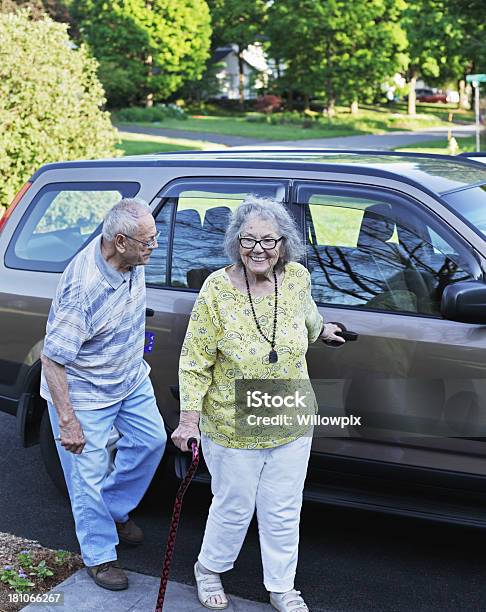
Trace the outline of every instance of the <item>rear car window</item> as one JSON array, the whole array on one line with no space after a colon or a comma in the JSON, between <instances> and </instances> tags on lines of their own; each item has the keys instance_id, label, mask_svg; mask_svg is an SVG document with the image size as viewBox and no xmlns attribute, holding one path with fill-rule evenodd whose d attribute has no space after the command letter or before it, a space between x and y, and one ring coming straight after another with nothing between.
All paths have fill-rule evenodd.
<instances>
[{"instance_id":1,"label":"rear car window","mask_svg":"<svg viewBox=\"0 0 486 612\"><path fill-rule=\"evenodd\" d=\"M53 183L42 188L34 197L14 233L6 252L5 266L16 269L51 272L62 272L73 256L101 231L101 223L108 210L123 197L134 197L140 189L140 184L132 182L110 182L88 183Z\"/></svg>"}]
</instances>

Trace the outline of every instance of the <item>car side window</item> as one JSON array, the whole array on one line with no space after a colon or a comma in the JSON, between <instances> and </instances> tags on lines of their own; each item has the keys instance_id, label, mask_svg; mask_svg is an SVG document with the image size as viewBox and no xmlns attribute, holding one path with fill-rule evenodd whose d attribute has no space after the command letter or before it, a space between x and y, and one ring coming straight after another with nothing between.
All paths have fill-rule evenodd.
<instances>
[{"instance_id":1,"label":"car side window","mask_svg":"<svg viewBox=\"0 0 486 612\"><path fill-rule=\"evenodd\" d=\"M224 236L231 219L231 214L246 197L252 194L273 197L282 201L286 200L287 188L286 181L234 180L229 179L207 180L184 179L173 183L159 194L164 198L163 205L156 217L157 229L167 236L167 240L160 242L146 269L147 283L188 289L199 290L207 277L214 271L230 264L224 252ZM162 253L169 250L171 257L167 276L162 272L167 262Z\"/></svg>"},{"instance_id":2,"label":"car side window","mask_svg":"<svg viewBox=\"0 0 486 612\"><path fill-rule=\"evenodd\" d=\"M434 224L434 229L422 218L417 218L397 202L358 196L310 193L305 204L307 261L311 275L313 296L318 303L378 310L405 312L436 316L440 316L440 301L443 290L450 283L474 278L465 257Z\"/></svg>"},{"instance_id":3,"label":"car side window","mask_svg":"<svg viewBox=\"0 0 486 612\"><path fill-rule=\"evenodd\" d=\"M18 269L59 272L63 271L68 262L99 230L104 217L110 208L124 197L134 197L141 187L138 183L53 183L42 188L33 199L15 232L7 250L5 261L7 266Z\"/></svg>"},{"instance_id":4,"label":"car side window","mask_svg":"<svg viewBox=\"0 0 486 612\"><path fill-rule=\"evenodd\" d=\"M231 214L242 200L234 199L230 197L211 197L213 194L205 194L209 197L193 197L182 194L178 201L172 253L171 285L175 287L182 287L194 289L200 289L205 279L212 272L230 263L224 252L223 243L225 231L230 221Z\"/></svg>"},{"instance_id":5,"label":"car side window","mask_svg":"<svg viewBox=\"0 0 486 612\"><path fill-rule=\"evenodd\" d=\"M172 213L174 202L168 200L155 216L156 229L159 234L157 241L157 247L153 250L149 261L145 267L145 276L146 284L163 286L167 284L168 241L171 225Z\"/></svg>"}]
</instances>

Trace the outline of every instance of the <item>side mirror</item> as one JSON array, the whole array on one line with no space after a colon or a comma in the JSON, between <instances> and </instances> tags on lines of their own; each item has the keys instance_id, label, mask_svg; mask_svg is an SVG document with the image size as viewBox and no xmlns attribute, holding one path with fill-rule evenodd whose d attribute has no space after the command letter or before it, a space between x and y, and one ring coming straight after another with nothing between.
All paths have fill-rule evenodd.
<instances>
[{"instance_id":1,"label":"side mirror","mask_svg":"<svg viewBox=\"0 0 486 612\"><path fill-rule=\"evenodd\" d=\"M447 319L460 322L469 323L486 324L486 284L480 281L460 281L451 284L446 287L442 295L440 309L443 316Z\"/></svg>"}]
</instances>

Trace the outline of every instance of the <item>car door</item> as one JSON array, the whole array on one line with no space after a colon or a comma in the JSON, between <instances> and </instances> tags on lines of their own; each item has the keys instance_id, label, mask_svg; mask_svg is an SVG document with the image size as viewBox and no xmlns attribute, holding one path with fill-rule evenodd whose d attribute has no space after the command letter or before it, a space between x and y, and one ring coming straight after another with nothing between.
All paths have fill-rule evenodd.
<instances>
[{"instance_id":1,"label":"car door","mask_svg":"<svg viewBox=\"0 0 486 612\"><path fill-rule=\"evenodd\" d=\"M317 428L314 450L322 453L438 468L486 473L484 462L486 444L477 438L478 424L482 421L486 396L485 376L486 326L447 321L440 314L440 296L448 284L461 280L482 279L480 266L474 255L453 230L417 201L386 188L301 181L295 183L294 202L301 206L304 220L308 268L311 274L313 296L326 320L339 322L358 334L358 340L334 349L318 341L310 349L308 355L309 371L318 398L320 415L359 416L362 424L341 429L324 426Z\"/></svg>"},{"instance_id":2,"label":"car door","mask_svg":"<svg viewBox=\"0 0 486 612\"><path fill-rule=\"evenodd\" d=\"M157 229L161 232L158 248L153 252L150 262L146 267L147 303L151 316L147 318L147 334L146 359L152 368L151 376L160 410L169 429L173 430L177 426L179 418L178 385L178 366L180 351L187 327L189 316L198 292L207 276L212 272L229 264L223 248L224 235L232 211L250 194L271 197L284 202L288 201L289 181L282 179L201 178L177 179L162 189L158 195L160 202L154 212Z\"/></svg>"}]
</instances>

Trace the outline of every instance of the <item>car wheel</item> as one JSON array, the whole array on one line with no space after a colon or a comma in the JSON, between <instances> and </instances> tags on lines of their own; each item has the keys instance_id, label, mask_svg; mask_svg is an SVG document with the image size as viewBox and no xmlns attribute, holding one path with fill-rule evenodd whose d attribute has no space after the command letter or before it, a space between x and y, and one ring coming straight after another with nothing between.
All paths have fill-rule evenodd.
<instances>
[{"instance_id":1,"label":"car wheel","mask_svg":"<svg viewBox=\"0 0 486 612\"><path fill-rule=\"evenodd\" d=\"M41 455L47 472L52 481L61 493L68 498L68 493L62 468L54 439L48 409L43 411L40 428L40 443Z\"/></svg>"}]
</instances>

